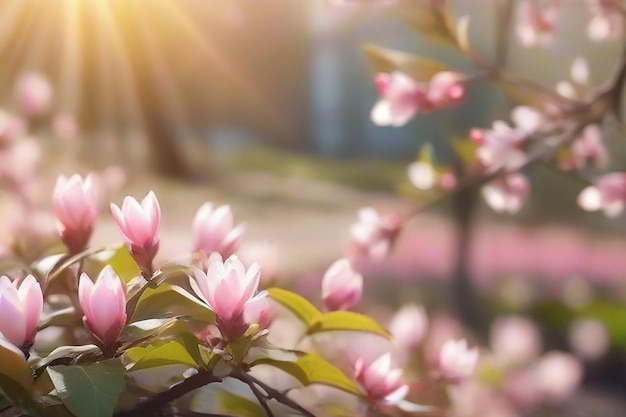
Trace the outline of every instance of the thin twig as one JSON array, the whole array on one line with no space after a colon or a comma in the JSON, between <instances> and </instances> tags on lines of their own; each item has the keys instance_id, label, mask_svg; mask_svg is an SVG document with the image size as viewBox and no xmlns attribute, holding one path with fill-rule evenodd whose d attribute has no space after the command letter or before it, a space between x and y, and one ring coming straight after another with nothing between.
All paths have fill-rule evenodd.
<instances>
[{"instance_id":1,"label":"thin twig","mask_svg":"<svg viewBox=\"0 0 626 417\"><path fill-rule=\"evenodd\" d=\"M265 413L267 417L274 417L274 415L270 408L268 404L268 398L267 394L263 394L258 388L255 383L246 379L241 377L241 375L232 375L237 379L243 382L248 385L255 396L258 400Z\"/></svg>"},{"instance_id":2,"label":"thin twig","mask_svg":"<svg viewBox=\"0 0 626 417\"><path fill-rule=\"evenodd\" d=\"M299 412L307 417L316 417L316 416L288 397L284 394L261 381L251 375L240 370L236 370L230 375L235 378L236 378L249 385L252 383L257 385L267 393L267 398L273 399Z\"/></svg>"},{"instance_id":3,"label":"thin twig","mask_svg":"<svg viewBox=\"0 0 626 417\"><path fill-rule=\"evenodd\" d=\"M200 387L216 382L221 382L221 379L214 376L210 371L201 369L198 373L173 386L167 390L159 393L138 404L132 409L115 413L113 417L135 417L144 415L148 416L164 407L166 405Z\"/></svg>"}]
</instances>

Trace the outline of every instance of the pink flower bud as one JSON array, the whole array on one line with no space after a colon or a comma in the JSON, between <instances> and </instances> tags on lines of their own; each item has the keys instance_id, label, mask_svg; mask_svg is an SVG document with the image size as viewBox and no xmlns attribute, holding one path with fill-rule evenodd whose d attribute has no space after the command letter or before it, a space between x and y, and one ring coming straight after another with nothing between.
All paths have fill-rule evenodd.
<instances>
[{"instance_id":1,"label":"pink flower bud","mask_svg":"<svg viewBox=\"0 0 626 417\"><path fill-rule=\"evenodd\" d=\"M363 283L363 279L362 275L354 271L348 259L343 258L334 262L328 269L324 275L322 283L322 293L323 303L326 309L331 311L340 310L348 310L361 299Z\"/></svg>"},{"instance_id":2,"label":"pink flower bud","mask_svg":"<svg viewBox=\"0 0 626 417\"><path fill-rule=\"evenodd\" d=\"M153 191L150 191L140 204L135 199L128 196L123 200L122 210L116 204L111 204L111 208L112 214L130 252L140 267L150 272L152 271L152 261L158 250L160 241L159 231L160 225L160 207L157 199Z\"/></svg>"},{"instance_id":3,"label":"pink flower bud","mask_svg":"<svg viewBox=\"0 0 626 417\"><path fill-rule=\"evenodd\" d=\"M194 267L194 276L190 278L190 285L196 294L217 315L217 325L223 336L230 340L240 337L246 330L249 324L245 322L244 311L247 305L265 297L266 293L262 292L255 295L258 289L261 272L258 264L254 263L246 270L242 262L234 254L224 262L218 253L213 253L208 260L208 267L206 272Z\"/></svg>"},{"instance_id":4,"label":"pink flower bud","mask_svg":"<svg viewBox=\"0 0 626 417\"><path fill-rule=\"evenodd\" d=\"M354 366L356 379L366 392L370 401L374 403L379 402L384 402L393 404L403 400L408 392L408 385L401 383L402 373L402 369L391 369L391 355L388 352L367 365L361 358L356 361Z\"/></svg>"},{"instance_id":5,"label":"pink flower bud","mask_svg":"<svg viewBox=\"0 0 626 417\"><path fill-rule=\"evenodd\" d=\"M121 280L110 265L106 265L101 271L95 284L91 280L85 272L80 276L78 292L80 306L84 313L83 320L86 327L98 341L105 347L114 347L127 319L126 310L126 300L125 291Z\"/></svg>"},{"instance_id":6,"label":"pink flower bud","mask_svg":"<svg viewBox=\"0 0 626 417\"><path fill-rule=\"evenodd\" d=\"M476 367L479 355L478 348L469 349L465 338L457 341L453 340L448 340L441 348L439 359L439 367L443 378L450 381L459 382L464 380L472 376Z\"/></svg>"},{"instance_id":7,"label":"pink flower bud","mask_svg":"<svg viewBox=\"0 0 626 417\"><path fill-rule=\"evenodd\" d=\"M51 85L48 81L42 74L32 72L26 73L20 76L16 84L16 92L19 109L27 116L37 116L47 111L51 104L53 92Z\"/></svg>"},{"instance_id":8,"label":"pink flower bud","mask_svg":"<svg viewBox=\"0 0 626 417\"><path fill-rule=\"evenodd\" d=\"M244 225L239 225L235 228L233 222L233 216L230 207L226 205L216 208L210 203L205 203L197 212L193 221L192 227L194 239L194 252L203 252L207 254L214 252L219 253L222 257L226 258L236 252L239 247L241 239L245 230Z\"/></svg>"},{"instance_id":9,"label":"pink flower bud","mask_svg":"<svg viewBox=\"0 0 626 417\"><path fill-rule=\"evenodd\" d=\"M592 16L588 26L588 35L591 40L596 41L601 41L613 39L618 39L622 37L624 32L624 12L621 0L586 0L587 4Z\"/></svg>"},{"instance_id":10,"label":"pink flower bud","mask_svg":"<svg viewBox=\"0 0 626 417\"><path fill-rule=\"evenodd\" d=\"M0 333L11 343L23 350L27 350L34 342L41 313L43 306L43 298L41 288L38 282L32 275L27 275L18 287L19 280L11 282L9 278L5 276L0 277Z\"/></svg>"},{"instance_id":11,"label":"pink flower bud","mask_svg":"<svg viewBox=\"0 0 626 417\"><path fill-rule=\"evenodd\" d=\"M70 253L77 253L86 247L88 241L93 231L97 213L97 197L91 176L88 176L84 181L79 175L75 175L68 179L62 175L58 179L53 194L53 207L60 236Z\"/></svg>"},{"instance_id":12,"label":"pink flower bud","mask_svg":"<svg viewBox=\"0 0 626 417\"><path fill-rule=\"evenodd\" d=\"M571 324L569 331L569 342L572 349L578 356L586 360L595 360L603 356L609 348L610 342L610 336L604 324L596 320L590 319L580 319Z\"/></svg>"},{"instance_id":13,"label":"pink flower bud","mask_svg":"<svg viewBox=\"0 0 626 417\"><path fill-rule=\"evenodd\" d=\"M408 351L421 344L425 338L428 327L428 317L423 307L415 304L406 304L392 317L389 327L390 333L401 348Z\"/></svg>"},{"instance_id":14,"label":"pink flower bud","mask_svg":"<svg viewBox=\"0 0 626 417\"><path fill-rule=\"evenodd\" d=\"M552 5L546 5L541 2L530 0L525 0L519 4L518 11L519 21L517 27L517 34L523 46L528 47L533 47L537 46L546 47L551 45L555 41L556 29L559 15L559 11L557 7Z\"/></svg>"}]
</instances>

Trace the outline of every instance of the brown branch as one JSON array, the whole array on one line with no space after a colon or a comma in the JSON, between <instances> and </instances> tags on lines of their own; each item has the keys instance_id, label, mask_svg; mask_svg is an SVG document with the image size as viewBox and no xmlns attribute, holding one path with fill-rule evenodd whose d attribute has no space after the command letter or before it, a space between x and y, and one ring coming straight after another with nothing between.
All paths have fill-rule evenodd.
<instances>
[{"instance_id":1,"label":"brown branch","mask_svg":"<svg viewBox=\"0 0 626 417\"><path fill-rule=\"evenodd\" d=\"M216 382L221 382L221 379L214 376L210 371L201 369L198 373L171 387L167 390L159 393L138 404L133 409L118 412L114 414L114 417L130 417L151 416L168 404L200 387Z\"/></svg>"},{"instance_id":2,"label":"brown branch","mask_svg":"<svg viewBox=\"0 0 626 417\"><path fill-rule=\"evenodd\" d=\"M247 384L254 390L253 386L256 385L262 389L267 393L267 399L274 399L280 403L285 405L299 412L307 417L315 417L315 415L310 412L284 394L261 381L249 374L241 370L236 370L232 372L230 376L239 380Z\"/></svg>"}]
</instances>

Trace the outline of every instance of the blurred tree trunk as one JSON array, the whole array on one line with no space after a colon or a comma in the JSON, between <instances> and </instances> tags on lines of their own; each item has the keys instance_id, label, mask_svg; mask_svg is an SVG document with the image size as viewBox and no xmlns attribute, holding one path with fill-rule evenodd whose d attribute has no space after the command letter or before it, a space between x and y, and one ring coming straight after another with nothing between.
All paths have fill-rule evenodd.
<instances>
[{"instance_id":1,"label":"blurred tree trunk","mask_svg":"<svg viewBox=\"0 0 626 417\"><path fill-rule=\"evenodd\" d=\"M482 313L477 298L476 290L473 284L470 269L470 255L472 236L472 228L473 216L479 195L476 186L460 190L453 198L452 202L454 215L457 227L457 256L450 288L451 307L460 322L469 328L475 331L480 329L482 325Z\"/></svg>"}]
</instances>

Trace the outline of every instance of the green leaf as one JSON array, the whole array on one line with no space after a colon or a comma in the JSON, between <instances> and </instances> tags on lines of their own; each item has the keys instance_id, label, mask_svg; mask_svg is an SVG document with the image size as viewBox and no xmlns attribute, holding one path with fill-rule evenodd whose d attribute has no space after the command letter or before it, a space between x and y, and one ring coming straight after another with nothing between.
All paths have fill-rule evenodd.
<instances>
[{"instance_id":1,"label":"green leaf","mask_svg":"<svg viewBox=\"0 0 626 417\"><path fill-rule=\"evenodd\" d=\"M101 356L101 350L98 346L91 344L87 345L71 346L62 346L55 349L47 356L36 364L38 368L49 366L51 363L60 359L66 359L70 361L78 361L82 358L91 357L93 358Z\"/></svg>"},{"instance_id":2,"label":"green leaf","mask_svg":"<svg viewBox=\"0 0 626 417\"><path fill-rule=\"evenodd\" d=\"M313 354L306 354L293 361L279 361L268 358L257 361L257 364L264 364L272 366L285 372L297 379L303 386L308 386L314 384L318 384L330 386L360 397L364 397L364 394L351 379L347 377L344 373L322 358Z\"/></svg>"},{"instance_id":3,"label":"green leaf","mask_svg":"<svg viewBox=\"0 0 626 417\"><path fill-rule=\"evenodd\" d=\"M455 47L459 47L457 39L455 24L450 7L444 2L441 4L433 4L431 0L422 0L408 5L406 9L405 15L411 28L430 41L446 44Z\"/></svg>"},{"instance_id":4,"label":"green leaf","mask_svg":"<svg viewBox=\"0 0 626 417\"><path fill-rule=\"evenodd\" d=\"M78 417L108 417L112 416L120 393L125 390L124 368L118 359L112 359L94 364L81 366L56 366L48 368L48 373L53 383L58 395L69 410Z\"/></svg>"},{"instance_id":5,"label":"green leaf","mask_svg":"<svg viewBox=\"0 0 626 417\"><path fill-rule=\"evenodd\" d=\"M95 255L90 257L89 262L93 264L93 267L97 273L107 265L111 265L118 276L126 283L135 277L141 274L141 271L137 264L130 254L126 245L124 244L118 244L108 248L104 251L102 251Z\"/></svg>"},{"instance_id":6,"label":"green leaf","mask_svg":"<svg viewBox=\"0 0 626 417\"><path fill-rule=\"evenodd\" d=\"M210 323L215 323L215 314L206 306L192 296L184 294L165 282L156 288L147 288L140 297L133 315L132 316L132 321L138 321L159 318L165 318L183 316L189 316L194 319Z\"/></svg>"},{"instance_id":7,"label":"green leaf","mask_svg":"<svg viewBox=\"0 0 626 417\"><path fill-rule=\"evenodd\" d=\"M271 288L267 290L270 297L289 310L301 320L308 328L323 314L306 299L292 292L278 288Z\"/></svg>"},{"instance_id":8,"label":"green leaf","mask_svg":"<svg viewBox=\"0 0 626 417\"><path fill-rule=\"evenodd\" d=\"M217 407L220 412L230 415L241 417L264 417L266 415L260 404L246 397L240 396L228 391L224 390L215 395L218 403Z\"/></svg>"},{"instance_id":9,"label":"green leaf","mask_svg":"<svg viewBox=\"0 0 626 417\"><path fill-rule=\"evenodd\" d=\"M3 338L0 337L0 376L6 377L0 383L0 387L4 390L11 387L7 387L5 381L12 385L16 384L27 392L30 392L33 382L33 373L31 369L28 365L23 355L18 349Z\"/></svg>"},{"instance_id":10,"label":"green leaf","mask_svg":"<svg viewBox=\"0 0 626 417\"><path fill-rule=\"evenodd\" d=\"M437 73L443 71L448 71L449 67L442 63L437 61L394 50L386 49L370 44L366 44L363 48L365 54L370 64L375 72L387 72L400 71L408 75L417 81L428 82Z\"/></svg>"},{"instance_id":11,"label":"green leaf","mask_svg":"<svg viewBox=\"0 0 626 417\"><path fill-rule=\"evenodd\" d=\"M311 324L308 330L307 334L312 334L329 331L358 331L376 334L390 339L389 333L378 323L370 317L362 314L346 311L335 311L324 314Z\"/></svg>"},{"instance_id":12,"label":"green leaf","mask_svg":"<svg viewBox=\"0 0 626 417\"><path fill-rule=\"evenodd\" d=\"M49 314L46 314L41 318L38 329L40 331L46 328L51 326L55 326L76 327L82 325L81 315L76 313L76 309L72 306L62 309L53 311Z\"/></svg>"},{"instance_id":13,"label":"green leaf","mask_svg":"<svg viewBox=\"0 0 626 417\"><path fill-rule=\"evenodd\" d=\"M127 350L126 353L131 360L136 363L131 368L132 371L170 365L179 364L186 365L190 367L197 368L198 364L184 346L179 341L170 341L163 344L155 345L151 345L147 347L134 347Z\"/></svg>"}]
</instances>

